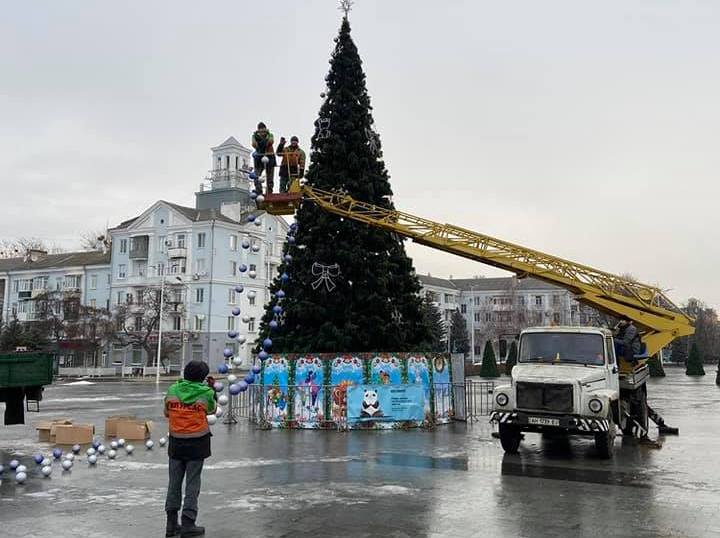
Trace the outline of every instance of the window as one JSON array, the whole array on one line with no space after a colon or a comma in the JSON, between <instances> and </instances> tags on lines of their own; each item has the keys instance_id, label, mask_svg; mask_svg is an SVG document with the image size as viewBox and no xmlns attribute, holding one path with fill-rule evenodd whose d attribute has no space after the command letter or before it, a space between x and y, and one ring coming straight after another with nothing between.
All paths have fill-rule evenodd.
<instances>
[{"instance_id":1,"label":"window","mask_svg":"<svg viewBox=\"0 0 720 538\"><path fill-rule=\"evenodd\" d=\"M64 282L64 289L79 289L81 285L81 275L66 275Z\"/></svg>"},{"instance_id":2,"label":"window","mask_svg":"<svg viewBox=\"0 0 720 538\"><path fill-rule=\"evenodd\" d=\"M192 347L192 360L200 361L204 360L204 354L203 345L201 344L194 344Z\"/></svg>"},{"instance_id":3,"label":"window","mask_svg":"<svg viewBox=\"0 0 720 538\"><path fill-rule=\"evenodd\" d=\"M251 317L248 322L248 331L250 332L254 332L255 330L255 318L253 317Z\"/></svg>"},{"instance_id":4,"label":"window","mask_svg":"<svg viewBox=\"0 0 720 538\"><path fill-rule=\"evenodd\" d=\"M120 242L119 247L119 251L122 255L123 254L127 253L127 239L121 239Z\"/></svg>"},{"instance_id":5,"label":"window","mask_svg":"<svg viewBox=\"0 0 720 538\"><path fill-rule=\"evenodd\" d=\"M230 245L229 247L231 251L237 251L238 241L238 236L233 234L231 235L230 236Z\"/></svg>"},{"instance_id":6,"label":"window","mask_svg":"<svg viewBox=\"0 0 720 538\"><path fill-rule=\"evenodd\" d=\"M144 290L140 289L136 291L136 303L141 306L144 302Z\"/></svg>"},{"instance_id":7,"label":"window","mask_svg":"<svg viewBox=\"0 0 720 538\"><path fill-rule=\"evenodd\" d=\"M134 330L137 331L141 331L143 327L143 317L141 316L135 316L134 321Z\"/></svg>"},{"instance_id":8,"label":"window","mask_svg":"<svg viewBox=\"0 0 720 538\"><path fill-rule=\"evenodd\" d=\"M485 315L485 321L487 322L491 322L492 320L492 313L490 312L486 312Z\"/></svg>"},{"instance_id":9,"label":"window","mask_svg":"<svg viewBox=\"0 0 720 538\"><path fill-rule=\"evenodd\" d=\"M235 168L236 170L239 169L239 156L236 156L235 159Z\"/></svg>"},{"instance_id":10,"label":"window","mask_svg":"<svg viewBox=\"0 0 720 538\"><path fill-rule=\"evenodd\" d=\"M474 299L474 305L476 306L480 306L481 303L480 298L481 297L475 296Z\"/></svg>"},{"instance_id":11,"label":"window","mask_svg":"<svg viewBox=\"0 0 720 538\"><path fill-rule=\"evenodd\" d=\"M117 293L117 304L119 305L123 303L124 293L121 291Z\"/></svg>"},{"instance_id":12,"label":"window","mask_svg":"<svg viewBox=\"0 0 720 538\"><path fill-rule=\"evenodd\" d=\"M197 331L203 331L204 321L204 317L200 316L201 315L196 315L194 319L194 330Z\"/></svg>"},{"instance_id":13,"label":"window","mask_svg":"<svg viewBox=\"0 0 720 538\"><path fill-rule=\"evenodd\" d=\"M227 319L227 330L230 331L234 331L235 329L236 324L235 320L235 316L228 316Z\"/></svg>"},{"instance_id":14,"label":"window","mask_svg":"<svg viewBox=\"0 0 720 538\"><path fill-rule=\"evenodd\" d=\"M559 306L560 304L560 296L558 295L553 295L552 300L553 298L553 306Z\"/></svg>"},{"instance_id":15,"label":"window","mask_svg":"<svg viewBox=\"0 0 720 538\"><path fill-rule=\"evenodd\" d=\"M126 304L132 305L133 303L133 295L130 293L126 293L125 296L125 300Z\"/></svg>"},{"instance_id":16,"label":"window","mask_svg":"<svg viewBox=\"0 0 720 538\"><path fill-rule=\"evenodd\" d=\"M44 277L39 277L34 279L32 286L34 290L46 290L48 287L48 277L46 276L42 276Z\"/></svg>"},{"instance_id":17,"label":"window","mask_svg":"<svg viewBox=\"0 0 720 538\"><path fill-rule=\"evenodd\" d=\"M165 274L165 264L161 262L159 262L156 267L156 270L157 276L161 276Z\"/></svg>"},{"instance_id":18,"label":"window","mask_svg":"<svg viewBox=\"0 0 720 538\"><path fill-rule=\"evenodd\" d=\"M561 320L561 316L560 313L556 312L554 313L553 314L553 323L558 324L560 324Z\"/></svg>"},{"instance_id":19,"label":"window","mask_svg":"<svg viewBox=\"0 0 720 538\"><path fill-rule=\"evenodd\" d=\"M256 265L254 264L249 264L249 271L256 271Z\"/></svg>"},{"instance_id":20,"label":"window","mask_svg":"<svg viewBox=\"0 0 720 538\"><path fill-rule=\"evenodd\" d=\"M118 279L124 279L126 278L127 268L126 264L119 264L118 267Z\"/></svg>"},{"instance_id":21,"label":"window","mask_svg":"<svg viewBox=\"0 0 720 538\"><path fill-rule=\"evenodd\" d=\"M179 316L173 316L172 319L173 327L172 331L180 331L182 327L182 318Z\"/></svg>"},{"instance_id":22,"label":"window","mask_svg":"<svg viewBox=\"0 0 720 538\"><path fill-rule=\"evenodd\" d=\"M543 298L541 295L537 295L536 297L535 295L535 305L538 306L542 306L543 304Z\"/></svg>"},{"instance_id":23,"label":"window","mask_svg":"<svg viewBox=\"0 0 720 538\"><path fill-rule=\"evenodd\" d=\"M230 156L228 155L226 155L226 164L225 168L228 169L230 168Z\"/></svg>"},{"instance_id":24,"label":"window","mask_svg":"<svg viewBox=\"0 0 720 538\"><path fill-rule=\"evenodd\" d=\"M254 306L256 304L256 300L255 296L250 296L252 297L248 297L248 299L249 305Z\"/></svg>"},{"instance_id":25,"label":"window","mask_svg":"<svg viewBox=\"0 0 720 538\"><path fill-rule=\"evenodd\" d=\"M478 323L479 322L481 321L481 313L479 312L475 312L474 315L474 322Z\"/></svg>"},{"instance_id":26,"label":"window","mask_svg":"<svg viewBox=\"0 0 720 538\"><path fill-rule=\"evenodd\" d=\"M204 288L198 288L196 289L196 293L195 302L198 303L203 303L204 301Z\"/></svg>"},{"instance_id":27,"label":"window","mask_svg":"<svg viewBox=\"0 0 720 538\"><path fill-rule=\"evenodd\" d=\"M137 261L139 262L134 262L134 267L135 271L133 276L143 277L146 275L147 269L147 263L144 261Z\"/></svg>"},{"instance_id":28,"label":"window","mask_svg":"<svg viewBox=\"0 0 720 538\"><path fill-rule=\"evenodd\" d=\"M237 274L237 262L233 261L230 261L230 275L232 276L236 276Z\"/></svg>"},{"instance_id":29,"label":"window","mask_svg":"<svg viewBox=\"0 0 720 538\"><path fill-rule=\"evenodd\" d=\"M519 296L518 299L518 305L523 306L525 305L525 297L523 296Z\"/></svg>"},{"instance_id":30,"label":"window","mask_svg":"<svg viewBox=\"0 0 720 538\"><path fill-rule=\"evenodd\" d=\"M203 258L198 258L196 261L196 273L203 273L205 270L205 259Z\"/></svg>"},{"instance_id":31,"label":"window","mask_svg":"<svg viewBox=\"0 0 720 538\"><path fill-rule=\"evenodd\" d=\"M90 280L90 289L95 290L97 289L97 275L91 275Z\"/></svg>"},{"instance_id":32,"label":"window","mask_svg":"<svg viewBox=\"0 0 720 538\"><path fill-rule=\"evenodd\" d=\"M163 253L167 252L167 247L168 249L167 242L167 237L165 236L159 236L158 239L158 248L159 252Z\"/></svg>"},{"instance_id":33,"label":"window","mask_svg":"<svg viewBox=\"0 0 720 538\"><path fill-rule=\"evenodd\" d=\"M542 313L538 312L535 312L533 316L533 324L537 325L541 325L542 323Z\"/></svg>"},{"instance_id":34,"label":"window","mask_svg":"<svg viewBox=\"0 0 720 538\"><path fill-rule=\"evenodd\" d=\"M97 308L96 307L96 299L90 299L89 302L89 307L93 309Z\"/></svg>"},{"instance_id":35,"label":"window","mask_svg":"<svg viewBox=\"0 0 720 538\"><path fill-rule=\"evenodd\" d=\"M236 292L234 288L229 288L228 291L228 304L232 305L236 304Z\"/></svg>"},{"instance_id":36,"label":"window","mask_svg":"<svg viewBox=\"0 0 720 538\"><path fill-rule=\"evenodd\" d=\"M206 244L206 233L202 232L197 234L197 247L200 248L205 248Z\"/></svg>"},{"instance_id":37,"label":"window","mask_svg":"<svg viewBox=\"0 0 720 538\"><path fill-rule=\"evenodd\" d=\"M181 289L174 289L173 292L173 302L178 303L182 303L184 300L183 294L183 290Z\"/></svg>"},{"instance_id":38,"label":"window","mask_svg":"<svg viewBox=\"0 0 720 538\"><path fill-rule=\"evenodd\" d=\"M444 302L446 303L450 303L452 302L452 298L450 294L444 294Z\"/></svg>"},{"instance_id":39,"label":"window","mask_svg":"<svg viewBox=\"0 0 720 538\"><path fill-rule=\"evenodd\" d=\"M467 305L464 303L460 305L460 310L461 314L465 314L467 310Z\"/></svg>"},{"instance_id":40,"label":"window","mask_svg":"<svg viewBox=\"0 0 720 538\"><path fill-rule=\"evenodd\" d=\"M186 234L176 234L176 244L177 248L186 248L185 235Z\"/></svg>"}]
</instances>

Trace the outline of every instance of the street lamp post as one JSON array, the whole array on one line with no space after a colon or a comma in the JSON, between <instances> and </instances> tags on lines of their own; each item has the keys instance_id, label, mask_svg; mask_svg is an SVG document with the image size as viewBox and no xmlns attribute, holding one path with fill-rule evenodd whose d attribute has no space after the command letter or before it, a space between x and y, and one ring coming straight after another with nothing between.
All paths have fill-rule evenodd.
<instances>
[{"instance_id":1,"label":"street lamp post","mask_svg":"<svg viewBox=\"0 0 720 538\"><path fill-rule=\"evenodd\" d=\"M163 327L162 324L163 318L162 320L164 305L164 292L165 276L165 272L163 269L162 273L161 284L160 301L160 305L158 319L158 340L156 358L156 385L159 385L160 381L160 359L162 339L162 331Z\"/></svg>"},{"instance_id":2,"label":"street lamp post","mask_svg":"<svg viewBox=\"0 0 720 538\"><path fill-rule=\"evenodd\" d=\"M475 364L475 325L474 327L475 310L474 305L475 307L474 285L470 285L471 297L471 351L472 363Z\"/></svg>"}]
</instances>

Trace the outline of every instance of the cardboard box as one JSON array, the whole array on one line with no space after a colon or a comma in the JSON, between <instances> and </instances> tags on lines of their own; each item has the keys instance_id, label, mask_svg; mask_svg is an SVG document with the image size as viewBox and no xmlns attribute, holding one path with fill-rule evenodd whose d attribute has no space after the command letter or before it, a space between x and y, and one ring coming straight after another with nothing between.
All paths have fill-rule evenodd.
<instances>
[{"instance_id":1,"label":"cardboard box","mask_svg":"<svg viewBox=\"0 0 720 538\"><path fill-rule=\"evenodd\" d=\"M152 421L126 420L117 423L117 437L126 439L127 440L144 440L150 437L152 431L153 425Z\"/></svg>"},{"instance_id":2,"label":"cardboard box","mask_svg":"<svg viewBox=\"0 0 720 538\"><path fill-rule=\"evenodd\" d=\"M44 421L40 422L36 425L36 429L38 432L38 442L56 442L51 433L53 425L68 425L73 424L71 420L67 418L63 418L61 419L57 419L50 421Z\"/></svg>"},{"instance_id":3,"label":"cardboard box","mask_svg":"<svg viewBox=\"0 0 720 538\"><path fill-rule=\"evenodd\" d=\"M120 415L108 417L105 422L105 437L117 437L117 427L118 423L125 421L136 421L137 417L133 415L128 415L126 416Z\"/></svg>"},{"instance_id":4,"label":"cardboard box","mask_svg":"<svg viewBox=\"0 0 720 538\"><path fill-rule=\"evenodd\" d=\"M70 425L56 425L53 427L55 431L55 444L62 445L85 444L92 443L95 429L93 424L72 424Z\"/></svg>"}]
</instances>

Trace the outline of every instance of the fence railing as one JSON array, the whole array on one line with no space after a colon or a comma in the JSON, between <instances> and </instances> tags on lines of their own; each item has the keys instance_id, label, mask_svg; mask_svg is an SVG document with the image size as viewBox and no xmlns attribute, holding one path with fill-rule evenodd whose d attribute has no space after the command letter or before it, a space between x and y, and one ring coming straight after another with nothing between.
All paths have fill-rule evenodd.
<instances>
[{"instance_id":1,"label":"fence railing","mask_svg":"<svg viewBox=\"0 0 720 538\"><path fill-rule=\"evenodd\" d=\"M346 385L288 385L278 386L253 384L249 386L247 391L231 396L224 422L233 423L240 419L246 419L253 423L265 425L284 424L296 427L343 427L347 425ZM446 423L452 420L475 422L488 415L492 411L494 383L468 379L463 383L433 384L430 389L430 416L433 423Z\"/></svg>"}]
</instances>

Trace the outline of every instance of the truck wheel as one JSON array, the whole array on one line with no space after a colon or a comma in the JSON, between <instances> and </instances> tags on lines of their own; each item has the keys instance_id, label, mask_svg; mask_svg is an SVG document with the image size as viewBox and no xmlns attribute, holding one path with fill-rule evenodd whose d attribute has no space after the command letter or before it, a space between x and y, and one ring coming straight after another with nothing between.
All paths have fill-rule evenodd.
<instances>
[{"instance_id":1,"label":"truck wheel","mask_svg":"<svg viewBox=\"0 0 720 538\"><path fill-rule=\"evenodd\" d=\"M501 424L499 426L499 433L501 444L505 452L511 454L517 453L521 440L521 430L513 425Z\"/></svg>"},{"instance_id":2,"label":"truck wheel","mask_svg":"<svg viewBox=\"0 0 720 538\"><path fill-rule=\"evenodd\" d=\"M610 413L607 418L608 422L608 432L600 432L595 434L595 444L596 450L601 458L605 459L609 459L613 456L616 433L616 428L613 420L612 413Z\"/></svg>"}]
</instances>

